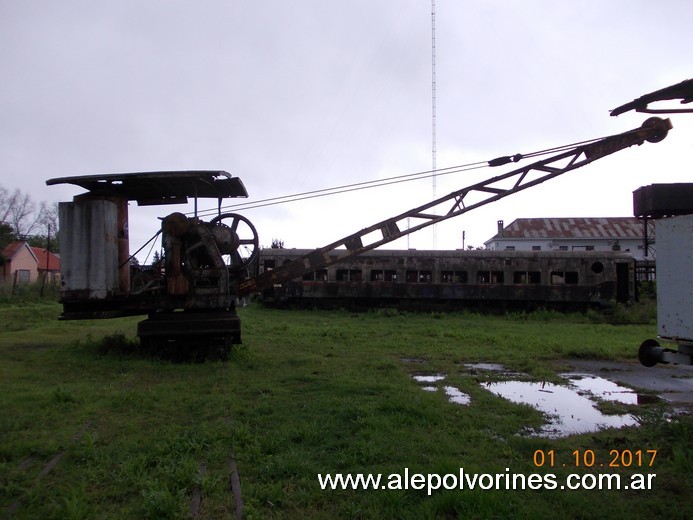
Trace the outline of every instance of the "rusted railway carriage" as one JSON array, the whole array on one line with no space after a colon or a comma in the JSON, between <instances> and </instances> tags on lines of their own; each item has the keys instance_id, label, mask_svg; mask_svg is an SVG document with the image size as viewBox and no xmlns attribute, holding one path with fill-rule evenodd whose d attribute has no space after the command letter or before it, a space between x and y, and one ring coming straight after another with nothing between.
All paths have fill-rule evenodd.
<instances>
[{"instance_id":1,"label":"rusted railway carriage","mask_svg":"<svg viewBox=\"0 0 693 520\"><path fill-rule=\"evenodd\" d=\"M490 308L535 308L540 307L573 308L602 305L614 301L628 302L635 299L635 260L628 254L605 252L578 252L461 251L375 250L305 275L263 291L262 296L263 303L279 305L287 304L321 306L377 306L428 307L479 306ZM263 249L252 267L251 276L274 269L306 254L307 250L289 249Z\"/></svg>"}]
</instances>

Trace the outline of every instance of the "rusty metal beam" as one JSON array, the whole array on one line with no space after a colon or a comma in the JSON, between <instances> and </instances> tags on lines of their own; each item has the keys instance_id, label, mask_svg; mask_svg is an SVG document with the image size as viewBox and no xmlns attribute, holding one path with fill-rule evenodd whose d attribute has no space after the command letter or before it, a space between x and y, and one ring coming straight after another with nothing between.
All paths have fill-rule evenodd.
<instances>
[{"instance_id":1,"label":"rusty metal beam","mask_svg":"<svg viewBox=\"0 0 693 520\"><path fill-rule=\"evenodd\" d=\"M46 185L73 184L88 190L91 195L119 198L138 201L138 205L157 205L186 203L189 197L198 198L213 198L217 199L247 197L247 191L240 179L232 176L227 171L211 170L198 170L194 171L168 171L104 174L56 178L47 180Z\"/></svg>"},{"instance_id":2,"label":"rusty metal beam","mask_svg":"<svg viewBox=\"0 0 693 520\"><path fill-rule=\"evenodd\" d=\"M650 118L641 127L624 133L606 137L588 144L580 145L548 158L464 188L396 216L380 222L314 251L296 260L243 282L239 285L239 295L245 295L259 291L301 276L306 273L328 266L373 249L424 228L462 214L510 195L532 187L620 150L647 142L660 142L672 127L669 119ZM452 201L452 207L441 214L427 211L435 208L443 210ZM467 204L465 199L474 196L478 197ZM415 220L414 225L407 225L407 219ZM536 177L537 172L545 173ZM553 165L563 161L563 165ZM511 186L503 187L507 182Z\"/></svg>"},{"instance_id":3,"label":"rusty metal beam","mask_svg":"<svg viewBox=\"0 0 693 520\"><path fill-rule=\"evenodd\" d=\"M630 102L611 110L611 116L617 116L627 111L634 110L638 112L655 114L674 113L692 113L693 109L675 109L671 108L663 109L652 109L647 105L660 101L664 101L680 99L681 104L685 104L693 102L693 79L688 79L679 83L650 93L642 96Z\"/></svg>"}]
</instances>

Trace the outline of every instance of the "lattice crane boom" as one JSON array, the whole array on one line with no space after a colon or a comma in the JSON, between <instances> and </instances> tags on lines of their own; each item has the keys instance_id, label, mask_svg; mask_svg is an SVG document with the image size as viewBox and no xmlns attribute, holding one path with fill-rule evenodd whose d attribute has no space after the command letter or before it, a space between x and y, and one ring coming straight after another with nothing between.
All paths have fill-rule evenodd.
<instances>
[{"instance_id":1,"label":"lattice crane boom","mask_svg":"<svg viewBox=\"0 0 693 520\"><path fill-rule=\"evenodd\" d=\"M467 212L542 183L548 180L591 163L608 155L635 145L641 145L646 141L655 143L664 139L672 126L670 120L653 117L649 119L639 128L573 147L550 157L458 190L423 205L382 221L313 251L294 261L241 282L238 295L245 295L263 290L376 248L419 230ZM519 161L521 156L499 158L489 162L490 167ZM434 212L441 207L445 211L439 214ZM413 225L407 225L407 219L413 220Z\"/></svg>"}]
</instances>

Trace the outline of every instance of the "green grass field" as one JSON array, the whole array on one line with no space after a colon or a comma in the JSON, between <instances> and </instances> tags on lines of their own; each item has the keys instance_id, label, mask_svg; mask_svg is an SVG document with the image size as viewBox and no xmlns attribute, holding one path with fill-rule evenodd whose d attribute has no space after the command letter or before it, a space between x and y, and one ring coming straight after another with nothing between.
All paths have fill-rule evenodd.
<instances>
[{"instance_id":1,"label":"green grass field","mask_svg":"<svg viewBox=\"0 0 693 520\"><path fill-rule=\"evenodd\" d=\"M203 496L198 518L232 518L235 506L229 483L229 462L234 459L241 479L244 518L691 518L690 493L693 470L693 423L689 417L670 418L664 405L612 406L617 411L629 410L641 417L642 426L587 434L554 440L518 435L523 428L542 424L542 416L530 407L510 403L482 389L462 363L495 361L538 381L557 381L569 358L634 359L641 340L656 336L655 325L607 325L583 315L561 315L544 312L527 315L485 316L470 314L401 314L388 309L356 314L344 311L278 311L252 306L238 310L243 322L243 341L226 362L183 364L118 355L118 345L134 340L136 318L60 323L58 304L32 303L0 306L0 514L14 518L189 518L192 498L198 488ZM404 474L406 467L410 473L473 473L556 474L559 483L570 473L656 474L652 490L436 490L429 496L426 490L321 490L317 474L336 473ZM599 462L608 462L610 450L656 450L653 467L575 468L572 453L592 450ZM414 371L447 373L449 380L473 399L468 407L449 403L443 393L423 392L411 376ZM535 451L556 453L556 467L535 467Z\"/></svg>"}]
</instances>

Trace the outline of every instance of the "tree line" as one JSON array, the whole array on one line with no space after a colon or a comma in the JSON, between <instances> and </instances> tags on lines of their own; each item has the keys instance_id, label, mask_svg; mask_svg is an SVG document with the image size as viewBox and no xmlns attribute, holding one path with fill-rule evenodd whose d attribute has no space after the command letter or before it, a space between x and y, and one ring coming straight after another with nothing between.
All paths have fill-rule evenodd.
<instances>
[{"instance_id":1,"label":"tree line","mask_svg":"<svg viewBox=\"0 0 693 520\"><path fill-rule=\"evenodd\" d=\"M55 253L59 252L57 239L58 223L58 203L36 202L31 198L30 194L17 189L11 190L0 184L0 256L3 249L12 242L18 240L25 240L32 246L47 249Z\"/></svg>"}]
</instances>

